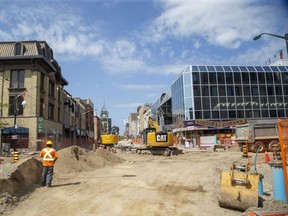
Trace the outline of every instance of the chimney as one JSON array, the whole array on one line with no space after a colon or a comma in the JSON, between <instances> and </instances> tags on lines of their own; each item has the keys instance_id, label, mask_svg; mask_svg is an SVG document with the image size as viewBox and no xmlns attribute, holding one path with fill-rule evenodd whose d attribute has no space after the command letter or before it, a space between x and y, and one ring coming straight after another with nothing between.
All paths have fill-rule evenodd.
<instances>
[{"instance_id":1,"label":"chimney","mask_svg":"<svg viewBox=\"0 0 288 216\"><path fill-rule=\"evenodd\" d=\"M280 59L284 59L283 54L283 50L281 50L279 51L280 55Z\"/></svg>"}]
</instances>

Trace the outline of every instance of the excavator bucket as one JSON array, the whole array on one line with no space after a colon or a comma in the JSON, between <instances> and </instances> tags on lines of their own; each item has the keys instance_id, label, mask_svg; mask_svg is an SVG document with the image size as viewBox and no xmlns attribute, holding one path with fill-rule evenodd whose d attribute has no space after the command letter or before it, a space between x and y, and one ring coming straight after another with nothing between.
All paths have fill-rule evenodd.
<instances>
[{"instance_id":1,"label":"excavator bucket","mask_svg":"<svg viewBox=\"0 0 288 216\"><path fill-rule=\"evenodd\" d=\"M233 163L232 172L228 172L222 171L221 176L221 184L219 200L219 206L224 207L231 208L241 210L245 210L251 207L258 207L259 198L258 195L258 186L260 178L259 174L249 174L247 168L245 172L235 172L235 167Z\"/></svg>"}]
</instances>

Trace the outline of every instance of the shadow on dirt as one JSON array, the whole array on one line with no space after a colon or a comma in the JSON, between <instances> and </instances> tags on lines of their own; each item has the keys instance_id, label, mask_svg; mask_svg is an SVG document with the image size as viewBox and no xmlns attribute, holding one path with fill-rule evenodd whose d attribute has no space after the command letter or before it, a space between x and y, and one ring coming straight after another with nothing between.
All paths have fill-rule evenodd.
<instances>
[{"instance_id":1,"label":"shadow on dirt","mask_svg":"<svg viewBox=\"0 0 288 216\"><path fill-rule=\"evenodd\" d=\"M53 185L50 187L58 187L67 186L74 185L78 185L82 182L73 182L75 183L71 183L59 184Z\"/></svg>"}]
</instances>

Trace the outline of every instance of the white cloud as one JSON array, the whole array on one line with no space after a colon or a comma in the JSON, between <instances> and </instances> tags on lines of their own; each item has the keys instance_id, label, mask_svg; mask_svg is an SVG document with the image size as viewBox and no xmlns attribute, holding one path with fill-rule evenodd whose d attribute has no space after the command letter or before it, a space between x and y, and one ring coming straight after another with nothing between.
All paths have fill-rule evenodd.
<instances>
[{"instance_id":1,"label":"white cloud","mask_svg":"<svg viewBox=\"0 0 288 216\"><path fill-rule=\"evenodd\" d=\"M187 57L189 53L188 50L184 50L183 52L182 50L181 57L182 58L186 58Z\"/></svg>"},{"instance_id":2,"label":"white cloud","mask_svg":"<svg viewBox=\"0 0 288 216\"><path fill-rule=\"evenodd\" d=\"M0 11L0 14L5 14L7 15L4 20L0 19L0 25L6 25L6 34L1 34L6 37L1 40L45 40L53 49L55 54L63 55L65 58L89 56L98 56L103 50L103 42L99 35L99 30L94 27L86 26L80 18L75 15L75 11L72 12L72 10L69 5L61 3L57 3L57 7L53 7L48 4L37 7L34 5L33 10L29 9L30 5L10 5ZM9 11L9 13L5 13L4 10ZM25 15L21 12L25 10Z\"/></svg>"},{"instance_id":3,"label":"white cloud","mask_svg":"<svg viewBox=\"0 0 288 216\"><path fill-rule=\"evenodd\" d=\"M198 40L194 40L193 42L193 46L197 49L201 47L201 44Z\"/></svg>"},{"instance_id":4,"label":"white cloud","mask_svg":"<svg viewBox=\"0 0 288 216\"><path fill-rule=\"evenodd\" d=\"M161 2L164 9L162 13L154 22L148 33L145 37L153 41L159 41L171 36L178 38L192 38L197 36L203 38L211 44L229 48L238 48L242 42L250 40L253 35L256 35L264 29L267 31L273 31L274 27L270 24L275 18L276 5L273 8L273 4L261 6L256 0L240 0L236 1L222 0L215 1L209 0L162 0ZM281 9L280 7L276 9L281 13ZM285 9L283 9L282 13L284 13Z\"/></svg>"},{"instance_id":5,"label":"white cloud","mask_svg":"<svg viewBox=\"0 0 288 216\"><path fill-rule=\"evenodd\" d=\"M279 57L279 50L283 50L285 56L287 51L282 49L281 44L277 43L268 43L268 44L258 48L259 49L249 49L242 53L237 55L238 56L232 56L231 58L227 59L227 62L231 64L241 64L245 64L256 65L254 64L263 65L268 64L270 58L272 64L274 61L274 56L275 54L278 61Z\"/></svg>"}]
</instances>

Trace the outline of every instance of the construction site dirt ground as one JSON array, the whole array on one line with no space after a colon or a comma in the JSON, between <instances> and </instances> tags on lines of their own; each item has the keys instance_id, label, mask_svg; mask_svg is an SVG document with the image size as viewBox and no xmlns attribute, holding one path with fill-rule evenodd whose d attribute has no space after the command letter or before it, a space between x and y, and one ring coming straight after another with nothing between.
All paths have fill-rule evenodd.
<instances>
[{"instance_id":1,"label":"construction site dirt ground","mask_svg":"<svg viewBox=\"0 0 288 216\"><path fill-rule=\"evenodd\" d=\"M219 207L218 202L220 187L220 174L222 170L229 171L233 162L240 161L247 164L247 158L243 158L239 148L233 148L224 150L192 151L188 151L183 154L169 156L141 155L128 151L121 152L119 149L116 155L105 150L87 151L78 147L59 150L59 159L56 163L54 171L54 179L51 188L41 187L40 181L31 192L14 202L6 195L1 194L0 211L2 215L28 216L37 215L42 216L71 215L124 216L154 216L179 215L183 216L200 215L209 215L234 216L245 214L240 211ZM263 183L264 193L264 209L270 210L287 209L286 205L273 201L273 186L270 167L265 163L257 165L257 170L264 175ZM3 162L0 167L3 173ZM6 186L13 187L11 184Z\"/></svg>"}]
</instances>

